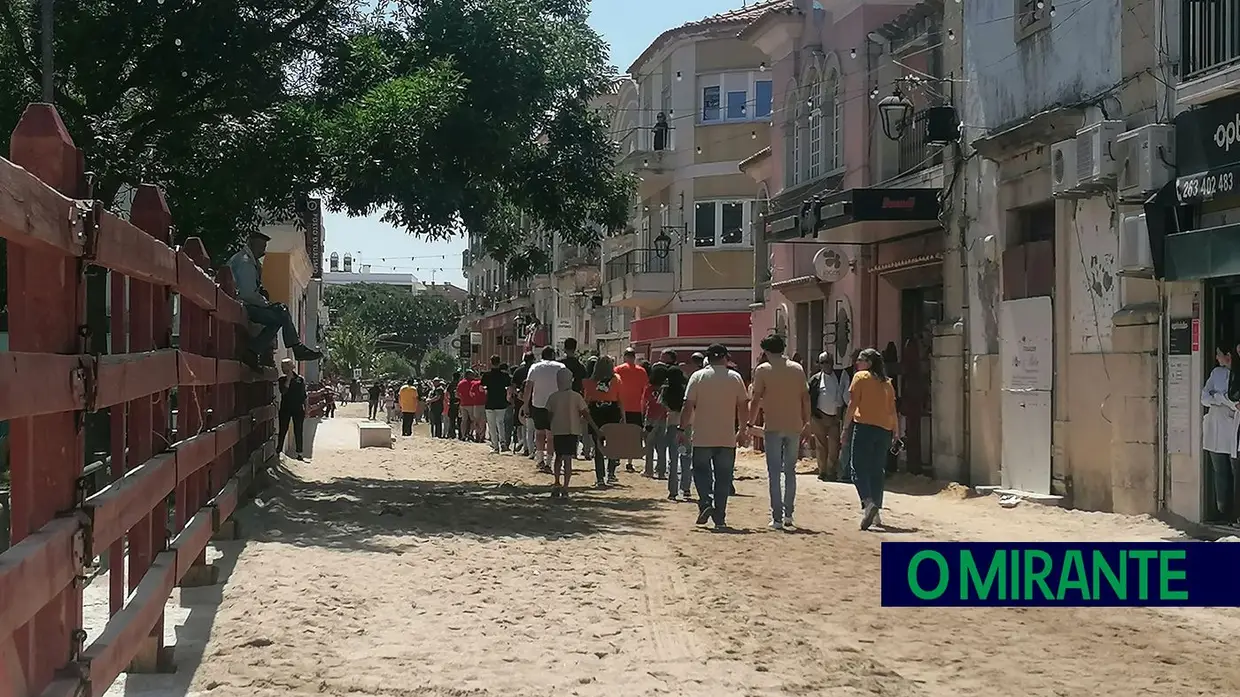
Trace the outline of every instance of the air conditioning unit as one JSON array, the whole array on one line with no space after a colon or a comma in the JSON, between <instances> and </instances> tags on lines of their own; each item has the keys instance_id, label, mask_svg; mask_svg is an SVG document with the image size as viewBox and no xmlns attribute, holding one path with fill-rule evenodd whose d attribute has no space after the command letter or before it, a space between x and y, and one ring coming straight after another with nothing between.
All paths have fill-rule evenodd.
<instances>
[{"instance_id":1,"label":"air conditioning unit","mask_svg":"<svg viewBox=\"0 0 1240 697\"><path fill-rule=\"evenodd\" d=\"M1117 120L1103 120L1085 127L1078 131L1076 135L1078 183L1082 188L1105 189L1116 180L1119 169L1119 163L1116 140L1124 130L1124 122Z\"/></svg>"},{"instance_id":2,"label":"air conditioning unit","mask_svg":"<svg viewBox=\"0 0 1240 697\"><path fill-rule=\"evenodd\" d=\"M1175 162L1175 146L1174 127L1167 124L1150 124L1121 134L1117 139L1117 147L1121 157L1117 185L1119 197L1130 200L1143 200L1174 177L1174 167L1170 164Z\"/></svg>"},{"instance_id":3,"label":"air conditioning unit","mask_svg":"<svg viewBox=\"0 0 1240 697\"><path fill-rule=\"evenodd\" d=\"M1077 175L1076 144L1073 139L1052 144L1051 149L1052 196L1062 198L1072 198L1081 193L1078 184Z\"/></svg>"},{"instance_id":4,"label":"air conditioning unit","mask_svg":"<svg viewBox=\"0 0 1240 697\"><path fill-rule=\"evenodd\" d=\"M1127 215L1123 217L1119 238L1119 266L1121 274L1142 276L1149 275L1153 270L1153 262L1145 213Z\"/></svg>"}]
</instances>

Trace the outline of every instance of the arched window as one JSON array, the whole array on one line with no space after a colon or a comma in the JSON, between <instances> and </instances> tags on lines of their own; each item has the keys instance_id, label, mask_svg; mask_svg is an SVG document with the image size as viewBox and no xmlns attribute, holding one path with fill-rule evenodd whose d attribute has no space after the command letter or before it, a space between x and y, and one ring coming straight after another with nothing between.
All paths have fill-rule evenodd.
<instances>
[{"instance_id":1,"label":"arched window","mask_svg":"<svg viewBox=\"0 0 1240 697\"><path fill-rule=\"evenodd\" d=\"M799 123L800 107L799 92L794 85L789 91L784 111L785 169L786 186L794 186L801 182L801 128Z\"/></svg>"},{"instance_id":2,"label":"arched window","mask_svg":"<svg viewBox=\"0 0 1240 697\"><path fill-rule=\"evenodd\" d=\"M332 252L329 257L329 266L330 272L335 272L339 271L339 262L340 260L338 252Z\"/></svg>"},{"instance_id":3,"label":"arched window","mask_svg":"<svg viewBox=\"0 0 1240 697\"><path fill-rule=\"evenodd\" d=\"M828 80L824 81L822 95L822 107L824 111L824 128L830 148L828 152L828 171L833 170L843 166L842 152L842 133L843 117L839 75L833 71Z\"/></svg>"},{"instance_id":4,"label":"arched window","mask_svg":"<svg viewBox=\"0 0 1240 697\"><path fill-rule=\"evenodd\" d=\"M816 71L811 71L808 76L805 90L806 102L803 106L807 113L805 124L808 140L808 154L805 168L806 180L810 181L818 178L824 173L823 164L823 150L824 124L821 94L822 88L820 74Z\"/></svg>"}]
</instances>

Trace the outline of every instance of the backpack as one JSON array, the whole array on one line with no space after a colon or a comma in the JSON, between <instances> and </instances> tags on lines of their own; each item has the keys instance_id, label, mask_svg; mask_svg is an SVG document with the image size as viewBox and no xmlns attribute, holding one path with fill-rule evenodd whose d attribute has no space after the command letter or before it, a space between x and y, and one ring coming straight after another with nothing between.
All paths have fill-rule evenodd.
<instances>
[{"instance_id":1,"label":"backpack","mask_svg":"<svg viewBox=\"0 0 1240 697\"><path fill-rule=\"evenodd\" d=\"M677 412L682 410L685 402L687 379L679 368L675 366L666 366L661 382L661 387L659 393L659 402L670 411Z\"/></svg>"}]
</instances>

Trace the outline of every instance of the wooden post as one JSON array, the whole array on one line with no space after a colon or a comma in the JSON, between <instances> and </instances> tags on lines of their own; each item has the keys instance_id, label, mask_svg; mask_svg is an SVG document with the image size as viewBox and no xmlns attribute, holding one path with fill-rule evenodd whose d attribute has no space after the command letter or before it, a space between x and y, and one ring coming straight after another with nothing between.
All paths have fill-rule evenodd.
<instances>
[{"instance_id":1,"label":"wooden post","mask_svg":"<svg viewBox=\"0 0 1240 697\"><path fill-rule=\"evenodd\" d=\"M213 407L218 417L218 423L224 423L237 417L235 393L241 383L217 385L213 395ZM236 360L239 355L237 348L237 325L221 320L217 325L216 355L222 360ZM235 470L234 463L236 450L245 446L244 440L220 454L211 466L214 481L212 495L231 478ZM215 277L221 296L236 299L236 286L230 269L225 265L217 271ZM235 519L231 525L225 527L216 539L237 539Z\"/></svg>"},{"instance_id":2,"label":"wooden post","mask_svg":"<svg viewBox=\"0 0 1240 697\"><path fill-rule=\"evenodd\" d=\"M131 350L139 351L171 348L171 311L168 288L131 280L130 286L133 336ZM168 395L161 392L136 401L136 408L132 408L130 425L134 447L138 454L134 464L141 464L158 452L166 451L170 447L169 428ZM154 556L167 548L168 511L162 501L141 521L135 526L130 536L130 591L134 590L152 563ZM138 188L131 210L131 223L167 245L171 237L171 216L162 191L154 185L144 184ZM130 672L169 672L174 669L171 651L164 648L164 622L162 613L129 667Z\"/></svg>"},{"instance_id":3,"label":"wooden post","mask_svg":"<svg viewBox=\"0 0 1240 697\"><path fill-rule=\"evenodd\" d=\"M180 309L180 348L187 352L210 357L214 352L209 345L212 320L207 312L191 302L182 302ZM204 411L207 407L204 388L183 384L178 387L178 423L179 441L197 435L204 427ZM176 524L179 529L183 527L190 516L205 504L209 496L206 484L207 473L200 469L178 485L176 496ZM218 568L207 564L205 550L196 559L181 581L181 587L194 587L212 585L218 582ZM200 238L189 238L181 249L197 266L205 271L210 268L210 259Z\"/></svg>"},{"instance_id":4,"label":"wooden post","mask_svg":"<svg viewBox=\"0 0 1240 697\"><path fill-rule=\"evenodd\" d=\"M52 520L59 513L73 509L84 460L84 435L74 412L16 419L10 423L11 502L11 538L14 545ZM9 350L17 352L79 353L84 300L77 260L49 250L32 249L11 243L8 247L8 272ZM75 585L65 590L13 636L15 647L0 636L0 662L8 662L10 651L15 648L20 671L14 691L8 693L9 685L0 684L0 694L40 694L71 656L73 632L82 626L82 589ZM81 156L52 104L32 104L27 108L12 135L10 144L11 160L67 196L78 196L82 177ZM18 393L48 389L43 375L14 374L8 387ZM81 564L82 560L65 559L62 564ZM3 602L22 602L18 597Z\"/></svg>"},{"instance_id":5,"label":"wooden post","mask_svg":"<svg viewBox=\"0 0 1240 697\"><path fill-rule=\"evenodd\" d=\"M111 354L126 354L129 349L129 339L127 318L129 313L128 302L129 278L120 273L109 272L111 316L110 320ZM127 402L110 406L110 475L113 482L120 479L128 469L127 454ZM113 617L122 609L126 596L126 568L124 550L124 536L109 546L109 617Z\"/></svg>"}]
</instances>

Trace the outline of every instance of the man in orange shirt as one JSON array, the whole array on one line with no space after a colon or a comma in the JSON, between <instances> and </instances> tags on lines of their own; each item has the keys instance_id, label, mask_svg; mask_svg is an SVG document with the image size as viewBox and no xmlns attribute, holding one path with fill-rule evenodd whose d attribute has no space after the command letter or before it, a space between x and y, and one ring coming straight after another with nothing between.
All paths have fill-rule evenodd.
<instances>
[{"instance_id":1,"label":"man in orange shirt","mask_svg":"<svg viewBox=\"0 0 1240 697\"><path fill-rule=\"evenodd\" d=\"M640 427L644 426L643 413L644 399L646 387L649 381L646 370L636 363L636 350L632 347L627 347L623 353L623 363L617 366L614 371L620 378L620 401L624 416L624 424L635 424ZM636 472L630 459L626 465L626 472Z\"/></svg>"}]
</instances>

